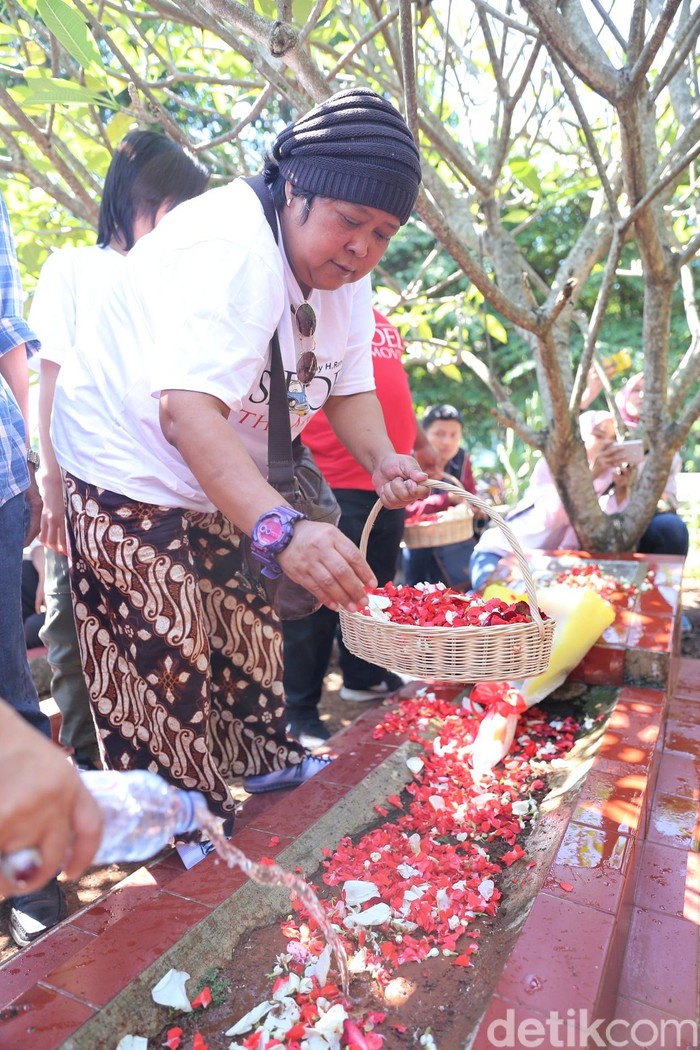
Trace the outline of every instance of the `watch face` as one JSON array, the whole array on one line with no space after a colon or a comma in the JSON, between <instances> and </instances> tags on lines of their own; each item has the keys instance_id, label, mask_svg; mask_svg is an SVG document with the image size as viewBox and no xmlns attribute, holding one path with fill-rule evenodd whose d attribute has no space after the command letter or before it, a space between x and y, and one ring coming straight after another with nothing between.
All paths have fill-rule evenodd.
<instances>
[{"instance_id":1,"label":"watch face","mask_svg":"<svg viewBox=\"0 0 700 1050\"><path fill-rule=\"evenodd\" d=\"M277 516L270 515L264 518L259 524L256 530L255 540L261 546L267 547L276 544L285 534L287 528Z\"/></svg>"}]
</instances>

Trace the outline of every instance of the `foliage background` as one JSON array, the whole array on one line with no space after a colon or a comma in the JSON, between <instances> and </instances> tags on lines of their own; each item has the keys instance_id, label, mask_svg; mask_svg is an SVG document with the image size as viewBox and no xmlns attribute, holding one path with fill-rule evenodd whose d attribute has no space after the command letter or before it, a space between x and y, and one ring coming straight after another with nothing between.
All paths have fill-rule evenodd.
<instances>
[{"instance_id":1,"label":"foliage background","mask_svg":"<svg viewBox=\"0 0 700 1050\"><path fill-rule=\"evenodd\" d=\"M29 294L50 249L93 241L101 181L116 143L135 124L160 128L197 153L211 167L213 186L255 170L280 127L315 102L349 83L365 83L391 98L405 112L421 144L426 185L414 219L393 242L374 283L379 304L399 325L407 342L411 382L418 410L447 399L465 412L469 445L485 468L497 464L510 481L513 499L535 455L546 455L581 537L600 548L630 546L652 511L674 447L682 449L686 469L699 470L700 330L696 308L698 279L697 162L699 151L698 0L570 0L559 8L545 0L397 0L289 0L236 3L229 0L4 0L0 13L0 161ZM614 533L594 501L575 425L586 364L628 347L636 370L646 368L651 452L638 497Z\"/></svg>"}]
</instances>

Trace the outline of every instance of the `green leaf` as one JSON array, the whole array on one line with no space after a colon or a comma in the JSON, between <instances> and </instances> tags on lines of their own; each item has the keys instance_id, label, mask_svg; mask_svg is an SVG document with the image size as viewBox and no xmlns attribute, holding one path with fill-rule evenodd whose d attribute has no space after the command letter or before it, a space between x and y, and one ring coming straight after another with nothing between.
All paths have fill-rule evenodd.
<instances>
[{"instance_id":1,"label":"green leaf","mask_svg":"<svg viewBox=\"0 0 700 1050\"><path fill-rule=\"evenodd\" d=\"M135 124L135 119L133 114L122 110L116 114L109 122L106 129L108 140L114 147Z\"/></svg>"},{"instance_id":2,"label":"green leaf","mask_svg":"<svg viewBox=\"0 0 700 1050\"><path fill-rule=\"evenodd\" d=\"M511 224L519 224L530 218L530 212L523 208L512 208L503 215L503 222Z\"/></svg>"},{"instance_id":3,"label":"green leaf","mask_svg":"<svg viewBox=\"0 0 700 1050\"><path fill-rule=\"evenodd\" d=\"M91 105L98 104L113 108L114 104L106 95L90 90L70 81L48 78L33 79L25 85L20 85L11 89L10 93L17 102L25 106L38 105Z\"/></svg>"},{"instance_id":4,"label":"green leaf","mask_svg":"<svg viewBox=\"0 0 700 1050\"><path fill-rule=\"evenodd\" d=\"M83 18L77 11L62 0L38 0L37 10L47 27L75 60L85 69L96 66L101 68L103 64L98 48Z\"/></svg>"},{"instance_id":5,"label":"green leaf","mask_svg":"<svg viewBox=\"0 0 700 1050\"><path fill-rule=\"evenodd\" d=\"M494 315L487 313L484 319L485 328L491 337L496 339L503 343L507 343L508 340L507 333L502 323Z\"/></svg>"},{"instance_id":6,"label":"green leaf","mask_svg":"<svg viewBox=\"0 0 700 1050\"><path fill-rule=\"evenodd\" d=\"M453 381L461 383L465 382L462 370L456 365L450 365L442 366L440 370L445 377Z\"/></svg>"},{"instance_id":7,"label":"green leaf","mask_svg":"<svg viewBox=\"0 0 700 1050\"><path fill-rule=\"evenodd\" d=\"M513 157L508 160L508 165L514 177L525 187L538 196L542 193L542 185L535 169L531 162L524 158Z\"/></svg>"}]
</instances>

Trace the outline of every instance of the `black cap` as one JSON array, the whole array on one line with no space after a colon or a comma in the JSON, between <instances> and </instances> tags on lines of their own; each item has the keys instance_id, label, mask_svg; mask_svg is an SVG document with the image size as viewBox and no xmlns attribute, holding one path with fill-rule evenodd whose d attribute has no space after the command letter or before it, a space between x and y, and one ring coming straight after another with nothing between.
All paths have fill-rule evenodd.
<instances>
[{"instance_id":1,"label":"black cap","mask_svg":"<svg viewBox=\"0 0 700 1050\"><path fill-rule=\"evenodd\" d=\"M439 420L452 420L457 421L463 427L463 417L457 408L449 404L441 404L430 408L423 414L422 425L424 428Z\"/></svg>"},{"instance_id":2,"label":"black cap","mask_svg":"<svg viewBox=\"0 0 700 1050\"><path fill-rule=\"evenodd\" d=\"M283 130L273 146L272 153L284 178L300 189L323 196L377 208L395 216L402 225L407 221L415 203L421 180L420 156L411 132L401 114L384 98L367 88L355 88L340 91Z\"/></svg>"}]
</instances>

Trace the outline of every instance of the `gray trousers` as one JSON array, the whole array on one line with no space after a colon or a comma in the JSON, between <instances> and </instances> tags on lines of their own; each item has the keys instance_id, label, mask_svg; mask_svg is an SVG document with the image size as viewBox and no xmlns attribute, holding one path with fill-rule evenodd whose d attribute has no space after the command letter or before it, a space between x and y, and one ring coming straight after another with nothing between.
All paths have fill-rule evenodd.
<instances>
[{"instance_id":1,"label":"gray trousers","mask_svg":"<svg viewBox=\"0 0 700 1050\"><path fill-rule=\"evenodd\" d=\"M69 577L68 558L46 547L45 552L45 594L46 618L39 636L48 649L48 659L52 672L52 695L61 713L62 721L59 740L62 745L87 758L98 761L99 755L96 734L83 673L74 618Z\"/></svg>"}]
</instances>

